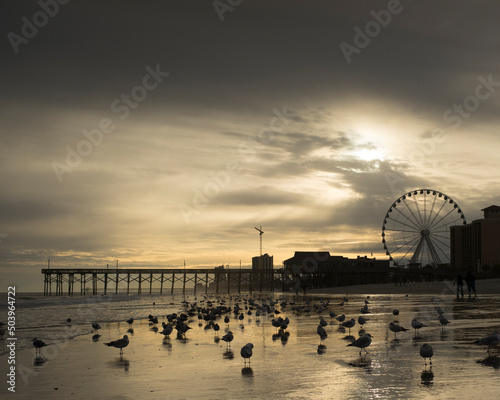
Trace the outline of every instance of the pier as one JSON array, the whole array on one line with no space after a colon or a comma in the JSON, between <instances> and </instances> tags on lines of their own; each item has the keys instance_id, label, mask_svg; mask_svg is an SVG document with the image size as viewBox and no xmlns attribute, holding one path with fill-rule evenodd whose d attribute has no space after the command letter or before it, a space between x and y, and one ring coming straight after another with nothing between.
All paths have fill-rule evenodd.
<instances>
[{"instance_id":1,"label":"pier","mask_svg":"<svg viewBox=\"0 0 500 400\"><path fill-rule=\"evenodd\" d=\"M308 271L303 268L298 269L232 269L210 268L188 269L181 268L135 269L131 268L109 269L86 269L74 268L54 269L48 268L40 270L44 276L44 295L69 296L76 294L84 295L113 294L172 294L180 292L203 293L259 292L275 290L297 292L316 288L383 283L427 282L446 279L453 279L453 273L445 270L405 269L372 267L351 267L349 268L336 268L326 271Z\"/></svg>"},{"instance_id":2,"label":"pier","mask_svg":"<svg viewBox=\"0 0 500 400\"><path fill-rule=\"evenodd\" d=\"M113 294L123 293L130 294L174 294L174 290L182 288L183 295L188 289L196 294L198 292L230 293L232 291L274 291L276 283L283 282L283 271L278 270L230 269L186 269L182 268L174 269L130 269L126 268L116 269L41 269L44 276L44 295L70 295L78 294L82 295Z\"/></svg>"}]
</instances>

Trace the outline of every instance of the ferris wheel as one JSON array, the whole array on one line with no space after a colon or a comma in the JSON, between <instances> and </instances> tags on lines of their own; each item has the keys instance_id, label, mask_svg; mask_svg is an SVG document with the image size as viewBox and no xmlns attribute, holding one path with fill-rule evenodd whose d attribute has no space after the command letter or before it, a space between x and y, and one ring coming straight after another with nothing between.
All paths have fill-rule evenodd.
<instances>
[{"instance_id":1,"label":"ferris wheel","mask_svg":"<svg viewBox=\"0 0 500 400\"><path fill-rule=\"evenodd\" d=\"M434 266L450 262L450 226L466 224L466 219L461 209L455 201L448 196L438 191L430 189L420 189L408 192L396 200L390 207L385 216L382 228L382 241L386 253L397 266L413 265L422 267L429 265Z\"/></svg>"}]
</instances>

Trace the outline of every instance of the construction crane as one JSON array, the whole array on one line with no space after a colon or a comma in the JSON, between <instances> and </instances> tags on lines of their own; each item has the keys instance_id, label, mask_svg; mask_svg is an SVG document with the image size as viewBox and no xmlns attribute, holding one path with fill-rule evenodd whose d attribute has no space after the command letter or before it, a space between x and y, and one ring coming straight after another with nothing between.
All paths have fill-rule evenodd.
<instances>
[{"instance_id":1,"label":"construction crane","mask_svg":"<svg viewBox=\"0 0 500 400\"><path fill-rule=\"evenodd\" d=\"M262 236L264 232L263 230L262 232L262 226L260 226L260 229L256 227L255 228L258 232L259 230L260 242L260 256L262 256Z\"/></svg>"}]
</instances>

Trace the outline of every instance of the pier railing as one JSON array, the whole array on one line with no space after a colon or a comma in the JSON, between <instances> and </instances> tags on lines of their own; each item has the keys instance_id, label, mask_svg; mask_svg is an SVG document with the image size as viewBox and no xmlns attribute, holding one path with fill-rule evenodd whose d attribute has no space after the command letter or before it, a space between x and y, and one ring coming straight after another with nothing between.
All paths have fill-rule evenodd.
<instances>
[{"instance_id":1,"label":"pier railing","mask_svg":"<svg viewBox=\"0 0 500 400\"><path fill-rule=\"evenodd\" d=\"M183 295L188 291L198 293L225 293L247 291L301 291L305 289L379 283L398 283L442 280L449 275L450 271L428 270L409 270L390 268L354 268L307 271L303 269L230 269L208 268L191 269L177 268L163 268L151 269L147 268L93 269L66 268L62 269L41 269L44 276L44 295L68 295L79 294L83 295L112 294L124 293L129 294L169 294L182 290Z\"/></svg>"},{"instance_id":2,"label":"pier railing","mask_svg":"<svg viewBox=\"0 0 500 400\"><path fill-rule=\"evenodd\" d=\"M188 269L181 268L175 269L133 269L129 268L115 269L81 269L77 268L53 269L41 269L44 276L44 295L72 295L76 293L83 295L90 294L94 295L101 294L135 293L139 294L168 293L173 294L175 290L181 287L183 295L188 290L196 292L210 292L221 293L233 291L274 291L276 285L282 282L282 271L278 270L264 269Z\"/></svg>"}]
</instances>

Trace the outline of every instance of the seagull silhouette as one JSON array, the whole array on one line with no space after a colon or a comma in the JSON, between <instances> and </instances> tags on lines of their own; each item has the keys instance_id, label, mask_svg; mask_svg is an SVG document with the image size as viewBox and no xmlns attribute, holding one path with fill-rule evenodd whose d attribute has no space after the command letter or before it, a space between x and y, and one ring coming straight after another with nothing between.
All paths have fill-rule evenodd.
<instances>
[{"instance_id":1,"label":"seagull silhouette","mask_svg":"<svg viewBox=\"0 0 500 400\"><path fill-rule=\"evenodd\" d=\"M241 348L241 352L240 353L241 355L244 359L245 365L246 367L246 361L248 358L248 362L250 366L250 359L252 355L252 350L254 346L252 343L247 343L246 345Z\"/></svg>"},{"instance_id":2,"label":"seagull silhouette","mask_svg":"<svg viewBox=\"0 0 500 400\"><path fill-rule=\"evenodd\" d=\"M124 335L122 339L120 339L107 343L103 343L109 347L113 347L121 349L120 350L120 356L124 355L123 354L123 348L128 346L129 343L129 339L127 335Z\"/></svg>"}]
</instances>

